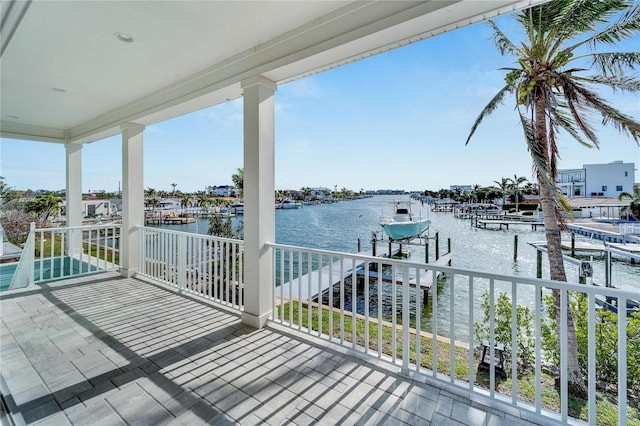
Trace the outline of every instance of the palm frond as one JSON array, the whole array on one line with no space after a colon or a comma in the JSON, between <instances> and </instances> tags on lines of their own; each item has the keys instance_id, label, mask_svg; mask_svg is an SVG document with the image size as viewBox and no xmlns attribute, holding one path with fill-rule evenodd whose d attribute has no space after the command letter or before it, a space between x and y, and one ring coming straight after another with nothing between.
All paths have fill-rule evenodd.
<instances>
[{"instance_id":1,"label":"palm frond","mask_svg":"<svg viewBox=\"0 0 640 426\"><path fill-rule=\"evenodd\" d=\"M584 77L574 77L575 80L585 83L596 84L610 87L614 91L631 92L629 93L640 92L640 79L635 78L635 76L626 75L614 76L601 75L586 76Z\"/></svg>"},{"instance_id":2,"label":"palm frond","mask_svg":"<svg viewBox=\"0 0 640 426\"><path fill-rule=\"evenodd\" d=\"M550 171L547 162L547 157L544 151L545 147L544 142L538 140L536 136L535 129L532 120L520 111L519 112L520 120L522 125L526 143L533 162L534 172L541 178L539 183L548 185L551 188L555 188L555 180Z\"/></svg>"},{"instance_id":3,"label":"palm frond","mask_svg":"<svg viewBox=\"0 0 640 426\"><path fill-rule=\"evenodd\" d=\"M640 123L633 118L623 113L607 103L594 92L573 81L568 84L570 84L574 93L576 94L576 104L581 106L577 109L585 110L589 108L599 113L602 117L602 124L605 126L611 124L617 130L632 137L636 143L640 145Z\"/></svg>"},{"instance_id":4,"label":"palm frond","mask_svg":"<svg viewBox=\"0 0 640 426\"><path fill-rule=\"evenodd\" d=\"M640 4L627 0L603 0L593 1L585 0L581 1L563 0L558 10L562 13L555 19L556 26L555 43L552 50L554 52L559 49L561 44L570 39L574 39L581 34L592 34L587 38L563 49L565 56L583 45L588 45L594 50L599 43L613 44L623 39L632 37L636 31L640 30ZM599 24L607 22L608 18L625 9L618 21L600 31L596 31Z\"/></svg>"},{"instance_id":5,"label":"palm frond","mask_svg":"<svg viewBox=\"0 0 640 426\"><path fill-rule=\"evenodd\" d=\"M555 202L556 200L556 216L558 219L559 224L563 230L567 231L568 229L566 221L565 216L560 213L564 211L572 222L574 218L572 208L568 202L559 189L558 189L556 193Z\"/></svg>"},{"instance_id":6,"label":"palm frond","mask_svg":"<svg viewBox=\"0 0 640 426\"><path fill-rule=\"evenodd\" d=\"M598 147L598 145L591 142L591 143L583 139L580 133L576 128L576 123L571 114L566 114L563 109L556 106L552 106L549 110L550 116L550 120L554 121L561 128L574 138L579 143L587 148L591 148ZM566 105L563 107L566 108Z\"/></svg>"},{"instance_id":7,"label":"palm frond","mask_svg":"<svg viewBox=\"0 0 640 426\"><path fill-rule=\"evenodd\" d=\"M510 40L499 28L494 21L490 20L486 22L492 29L494 32L492 38L495 44L498 48L500 52L503 56L507 54L516 55L518 48Z\"/></svg>"},{"instance_id":8,"label":"palm frond","mask_svg":"<svg viewBox=\"0 0 640 426\"><path fill-rule=\"evenodd\" d=\"M529 8L514 15L515 19L526 29L527 33L548 33L557 27L557 23L558 17L564 16L567 12L565 12L571 3L571 0L556 0Z\"/></svg>"},{"instance_id":9,"label":"palm frond","mask_svg":"<svg viewBox=\"0 0 640 426\"><path fill-rule=\"evenodd\" d=\"M624 9L625 11L618 20L612 25L597 33L590 37L589 43L593 48L597 43L613 44L627 38L633 37L635 32L640 31L640 3L636 2L624 1L617 0L611 2L616 4L608 11L607 16ZM595 3L609 3L609 2L592 2ZM618 3L622 3L620 6Z\"/></svg>"},{"instance_id":10,"label":"palm frond","mask_svg":"<svg viewBox=\"0 0 640 426\"><path fill-rule=\"evenodd\" d=\"M579 91L577 89L578 84L572 79L564 74L557 75L558 83L562 90L563 95L566 102L566 107L570 112L576 125L591 143L597 147L599 146L598 138L594 130L584 117L589 115L581 112L588 108L580 102L582 98Z\"/></svg>"},{"instance_id":11,"label":"palm frond","mask_svg":"<svg viewBox=\"0 0 640 426\"><path fill-rule=\"evenodd\" d=\"M596 68L598 72L604 75L610 75L617 76L623 74L626 69L633 70L638 66L640 66L640 52L607 52L605 53L598 53L592 54L592 67Z\"/></svg>"},{"instance_id":12,"label":"palm frond","mask_svg":"<svg viewBox=\"0 0 640 426\"><path fill-rule=\"evenodd\" d=\"M466 146L478 127L485 117L489 116L493 112L502 104L505 97L509 94L513 93L514 87L514 83L507 83L490 101L484 108L476 119L472 127L469 135L465 143Z\"/></svg>"}]
</instances>

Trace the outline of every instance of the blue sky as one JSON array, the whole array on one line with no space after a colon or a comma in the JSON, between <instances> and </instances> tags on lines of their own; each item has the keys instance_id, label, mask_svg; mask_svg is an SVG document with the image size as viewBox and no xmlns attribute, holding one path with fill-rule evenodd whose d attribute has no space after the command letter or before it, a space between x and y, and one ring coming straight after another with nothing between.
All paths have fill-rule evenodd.
<instances>
[{"instance_id":1,"label":"blue sky","mask_svg":"<svg viewBox=\"0 0 640 426\"><path fill-rule=\"evenodd\" d=\"M490 39L491 31L486 24L478 24L280 86L276 93L276 189L298 189L305 186L343 187L353 190L381 189L432 190L467 184L489 185L503 177L523 176L533 181L531 164L512 99L483 122L468 146L464 144L475 118L502 85L504 73L499 68L513 66L510 58L500 56ZM231 184L231 176L242 163L242 101L240 99L147 127L144 136L144 186L170 191L174 182L180 191L195 192L213 185ZM65 185L65 153L62 145L0 139L0 172L9 186L16 189L63 189ZM633 162L640 168L640 149L633 140L612 128L599 126L600 117L593 117L601 143L601 150L584 148L564 134L559 138L561 168L577 168L585 164L616 161ZM120 136L85 145L83 149L83 191L117 191L121 174ZM605 93L606 98L620 110L640 119L640 96ZM617 50L638 50L640 35ZM499 24L509 35L514 23L504 17ZM636 171L636 182L640 182L640 174Z\"/></svg>"}]
</instances>

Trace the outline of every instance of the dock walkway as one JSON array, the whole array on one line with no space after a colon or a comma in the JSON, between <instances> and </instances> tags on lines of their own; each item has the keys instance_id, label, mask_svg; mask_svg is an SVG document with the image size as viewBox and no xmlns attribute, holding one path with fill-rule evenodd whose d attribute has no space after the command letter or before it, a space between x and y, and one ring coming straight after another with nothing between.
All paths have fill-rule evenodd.
<instances>
[{"instance_id":1,"label":"dock walkway","mask_svg":"<svg viewBox=\"0 0 640 426\"><path fill-rule=\"evenodd\" d=\"M337 261L284 283L275 290L275 296L282 303L291 299L310 300L344 280L353 277L355 271L356 278L365 279L365 261L357 259L346 259ZM441 274L429 269L429 265L446 266L451 264L452 254L446 253L433 263L425 263L424 270L421 270L418 277L411 277L409 283L410 287L422 290L425 303L428 299L428 293L434 281ZM386 274L379 275L377 271L369 269L369 278L375 280L379 278L386 283L403 284L402 276L393 276ZM377 257L382 259L389 258L387 248L378 246L377 251Z\"/></svg>"},{"instance_id":2,"label":"dock walkway","mask_svg":"<svg viewBox=\"0 0 640 426\"><path fill-rule=\"evenodd\" d=\"M501 231L503 226L508 230L509 226L518 225L526 225L531 226L532 230L536 231L539 226L544 226L544 222L523 220L524 221L514 220L475 220L474 225L478 228L487 229L487 225L498 225Z\"/></svg>"}]
</instances>

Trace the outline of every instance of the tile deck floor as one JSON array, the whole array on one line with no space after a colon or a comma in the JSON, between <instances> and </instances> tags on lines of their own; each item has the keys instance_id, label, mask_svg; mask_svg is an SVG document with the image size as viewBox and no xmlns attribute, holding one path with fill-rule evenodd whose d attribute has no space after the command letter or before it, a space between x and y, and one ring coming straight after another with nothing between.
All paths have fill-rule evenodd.
<instances>
[{"instance_id":1,"label":"tile deck floor","mask_svg":"<svg viewBox=\"0 0 640 426\"><path fill-rule=\"evenodd\" d=\"M499 425L532 424L521 410L472 401L462 394L444 390L417 378L412 379L397 375L398 367L350 351L337 345L273 324L259 331L243 325L238 314L197 299L177 294L175 290L134 278L122 278L113 272L40 286L33 290L14 291L0 295L1 332L0 337L0 388L15 424L81 425L246 424L322 424Z\"/></svg>"}]
</instances>

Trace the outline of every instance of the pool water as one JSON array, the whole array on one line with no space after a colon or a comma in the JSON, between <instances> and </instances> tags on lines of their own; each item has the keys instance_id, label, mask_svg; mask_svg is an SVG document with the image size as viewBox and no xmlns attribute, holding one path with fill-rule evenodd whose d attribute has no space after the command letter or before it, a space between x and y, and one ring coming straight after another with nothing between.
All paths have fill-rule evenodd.
<instances>
[{"instance_id":1,"label":"pool water","mask_svg":"<svg viewBox=\"0 0 640 426\"><path fill-rule=\"evenodd\" d=\"M59 257L51 259L43 259L35 262L34 269L34 279L38 281L48 280L47 281L66 278L99 270L95 265L91 265L78 259L66 256L61 258ZM17 268L18 262L11 262L13 263L0 264L0 291L4 291L8 289L14 274Z\"/></svg>"}]
</instances>

